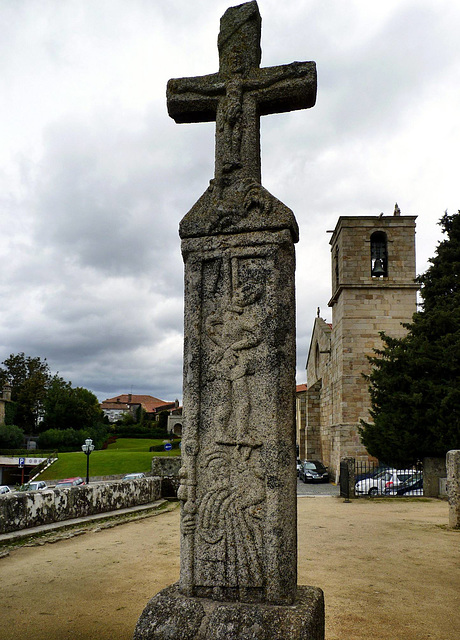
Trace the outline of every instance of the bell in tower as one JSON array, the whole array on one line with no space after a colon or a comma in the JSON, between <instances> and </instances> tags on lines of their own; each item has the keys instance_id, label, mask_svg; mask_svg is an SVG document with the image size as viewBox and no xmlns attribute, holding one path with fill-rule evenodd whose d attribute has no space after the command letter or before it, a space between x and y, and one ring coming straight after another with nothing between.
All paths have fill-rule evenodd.
<instances>
[{"instance_id":1,"label":"bell in tower","mask_svg":"<svg viewBox=\"0 0 460 640\"><path fill-rule=\"evenodd\" d=\"M372 277L387 277L388 273L387 266L388 262L387 255L387 238L385 233L381 231L376 231L371 236L371 273Z\"/></svg>"}]
</instances>

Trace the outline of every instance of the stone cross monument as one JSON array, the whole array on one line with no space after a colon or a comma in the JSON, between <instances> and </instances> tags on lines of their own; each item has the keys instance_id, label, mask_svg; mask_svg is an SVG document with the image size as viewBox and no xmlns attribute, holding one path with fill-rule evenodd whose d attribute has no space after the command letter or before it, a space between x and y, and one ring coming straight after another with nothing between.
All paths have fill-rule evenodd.
<instances>
[{"instance_id":1,"label":"stone cross monument","mask_svg":"<svg viewBox=\"0 0 460 640\"><path fill-rule=\"evenodd\" d=\"M168 112L178 123L216 121L216 155L214 180L180 224L185 275L184 405L186 424L183 435L181 481L178 496L181 502L181 567L179 583L162 591L150 601L139 620L134 639L298 638L304 640L324 639L323 597L319 588L297 586L295 407L295 337L294 244L298 239L298 228L293 213L261 186L259 116L314 106L316 95L316 70L313 61L260 69L261 19L256 1L228 9L222 18L218 41L219 72L211 75L169 80L167 91Z\"/></svg>"}]
</instances>

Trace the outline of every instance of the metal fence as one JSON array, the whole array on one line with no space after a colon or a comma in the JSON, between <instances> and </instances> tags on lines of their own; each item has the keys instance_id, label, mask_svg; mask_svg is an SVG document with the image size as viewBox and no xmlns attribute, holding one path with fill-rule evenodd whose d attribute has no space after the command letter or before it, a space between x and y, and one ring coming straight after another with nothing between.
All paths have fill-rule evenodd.
<instances>
[{"instance_id":1,"label":"metal fence","mask_svg":"<svg viewBox=\"0 0 460 640\"><path fill-rule=\"evenodd\" d=\"M354 464L350 464L350 460L341 462L341 474L340 479L341 495L346 498L352 497L353 492L355 497L368 496L373 497L382 496L386 497L401 496L411 497L416 496L423 496L423 468L421 464L405 469L398 469L367 461L354 461Z\"/></svg>"}]
</instances>

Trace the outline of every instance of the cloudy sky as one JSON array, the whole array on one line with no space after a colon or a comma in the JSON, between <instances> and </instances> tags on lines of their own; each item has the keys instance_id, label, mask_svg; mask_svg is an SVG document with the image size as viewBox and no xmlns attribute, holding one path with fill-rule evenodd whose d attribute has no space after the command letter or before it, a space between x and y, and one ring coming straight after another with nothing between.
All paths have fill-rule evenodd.
<instances>
[{"instance_id":1,"label":"cloudy sky","mask_svg":"<svg viewBox=\"0 0 460 640\"><path fill-rule=\"evenodd\" d=\"M212 73L218 70L217 37L220 18L232 0L0 0L0 84L0 200L2 221L0 239L0 360L17 351L47 359L53 372L96 393L100 400L123 392L146 393L168 400L182 397L183 268L177 231L179 221L206 188L213 174L214 124L177 125L166 114L165 89L168 78ZM314 109L265 117L262 121L262 166L264 187L294 210L302 236L297 248L298 383L305 382L305 361L317 306L329 321L330 273L329 233L340 215L391 215L397 201L403 214L417 214L417 273L423 272L441 236L437 222L447 208L452 213L459 209L460 89L460 4L449 0L258 0L262 18L262 67L315 59L318 71L318 99Z\"/></svg>"}]
</instances>

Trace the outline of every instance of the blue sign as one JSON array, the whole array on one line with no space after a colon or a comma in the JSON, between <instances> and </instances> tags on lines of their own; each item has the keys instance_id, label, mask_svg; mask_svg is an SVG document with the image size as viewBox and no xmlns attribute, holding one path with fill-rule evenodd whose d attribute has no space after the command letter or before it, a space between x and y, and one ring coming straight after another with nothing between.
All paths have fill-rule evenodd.
<instances>
[{"instance_id":1,"label":"blue sign","mask_svg":"<svg viewBox=\"0 0 460 640\"><path fill-rule=\"evenodd\" d=\"M25 464L25 459L24 457L20 457L19 460L19 467L23 467Z\"/></svg>"},{"instance_id":2,"label":"blue sign","mask_svg":"<svg viewBox=\"0 0 460 640\"><path fill-rule=\"evenodd\" d=\"M164 444L164 448L167 452L168 451L172 449L172 445L171 443L168 443Z\"/></svg>"}]
</instances>

